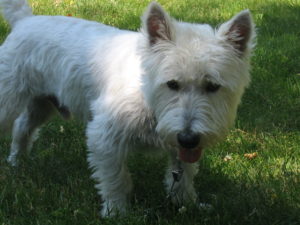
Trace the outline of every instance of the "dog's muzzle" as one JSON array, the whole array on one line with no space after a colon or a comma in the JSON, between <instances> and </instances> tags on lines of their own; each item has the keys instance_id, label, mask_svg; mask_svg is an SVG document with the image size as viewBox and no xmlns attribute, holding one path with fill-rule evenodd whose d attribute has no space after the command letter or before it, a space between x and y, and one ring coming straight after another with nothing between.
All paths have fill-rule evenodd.
<instances>
[{"instance_id":1,"label":"dog's muzzle","mask_svg":"<svg viewBox=\"0 0 300 225\"><path fill-rule=\"evenodd\" d=\"M197 162L200 158L202 154L202 149L199 145L201 137L199 133L195 133L190 131L182 131L177 134L177 140L180 146L179 153L179 158L183 161L189 163L193 163Z\"/></svg>"}]
</instances>

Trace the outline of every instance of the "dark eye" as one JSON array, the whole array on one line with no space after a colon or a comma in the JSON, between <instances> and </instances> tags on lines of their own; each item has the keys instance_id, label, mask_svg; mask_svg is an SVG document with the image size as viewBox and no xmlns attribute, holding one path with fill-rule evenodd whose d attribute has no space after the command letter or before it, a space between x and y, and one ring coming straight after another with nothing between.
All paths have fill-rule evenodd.
<instances>
[{"instance_id":1,"label":"dark eye","mask_svg":"<svg viewBox=\"0 0 300 225\"><path fill-rule=\"evenodd\" d=\"M166 83L168 87L172 90L177 91L180 89L179 83L178 82L174 80L171 80Z\"/></svg>"},{"instance_id":2,"label":"dark eye","mask_svg":"<svg viewBox=\"0 0 300 225\"><path fill-rule=\"evenodd\" d=\"M210 82L209 82L206 84L205 91L209 93L214 93L218 91L221 86L217 84Z\"/></svg>"}]
</instances>

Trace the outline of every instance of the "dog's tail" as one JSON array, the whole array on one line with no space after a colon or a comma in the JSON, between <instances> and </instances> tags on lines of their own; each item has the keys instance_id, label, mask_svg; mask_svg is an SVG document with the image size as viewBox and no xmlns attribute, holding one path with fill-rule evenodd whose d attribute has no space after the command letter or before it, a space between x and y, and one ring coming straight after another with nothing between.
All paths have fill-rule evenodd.
<instances>
[{"instance_id":1,"label":"dog's tail","mask_svg":"<svg viewBox=\"0 0 300 225\"><path fill-rule=\"evenodd\" d=\"M32 11L28 4L26 0L0 0L0 6L2 10L3 14L5 18L9 23L12 27L20 20L21 20L26 17L34 15L32 13Z\"/></svg>"}]
</instances>

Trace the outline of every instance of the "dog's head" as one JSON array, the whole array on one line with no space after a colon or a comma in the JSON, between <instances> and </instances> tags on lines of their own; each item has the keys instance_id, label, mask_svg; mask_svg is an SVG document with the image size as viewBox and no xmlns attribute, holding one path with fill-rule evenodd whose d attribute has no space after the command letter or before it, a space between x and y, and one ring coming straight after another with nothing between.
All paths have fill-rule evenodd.
<instances>
[{"instance_id":1,"label":"dog's head","mask_svg":"<svg viewBox=\"0 0 300 225\"><path fill-rule=\"evenodd\" d=\"M144 95L148 105L153 112L157 120L157 125L156 129L166 148L178 151L179 157L186 162L196 162L200 157L203 149L225 136L235 119L237 108L245 88L249 83L250 79L249 72L249 60L255 36L254 25L248 10L242 11L217 29L214 29L208 25L178 22L173 19L156 3L151 3L144 15L142 31L145 37L142 60L145 73L142 78Z\"/></svg>"}]
</instances>

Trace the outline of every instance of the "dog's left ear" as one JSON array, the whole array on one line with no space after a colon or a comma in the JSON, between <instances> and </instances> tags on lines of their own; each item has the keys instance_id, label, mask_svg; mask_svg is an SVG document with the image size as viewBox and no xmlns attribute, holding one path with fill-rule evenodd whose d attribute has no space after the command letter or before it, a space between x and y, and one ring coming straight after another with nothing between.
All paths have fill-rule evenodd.
<instances>
[{"instance_id":1,"label":"dog's left ear","mask_svg":"<svg viewBox=\"0 0 300 225\"><path fill-rule=\"evenodd\" d=\"M174 38L172 36L173 25L170 17L157 2L153 2L151 3L150 3L146 11L143 16L142 21L143 19L143 29L146 34L148 37L149 42L151 46L155 44L160 41L164 41L165 40L170 41Z\"/></svg>"},{"instance_id":2,"label":"dog's left ear","mask_svg":"<svg viewBox=\"0 0 300 225\"><path fill-rule=\"evenodd\" d=\"M217 35L222 39L226 41L231 44L240 56L243 56L247 51L251 51L252 47L254 46L255 32L255 26L252 20L252 18L249 10L246 10L242 11L227 22L221 25L217 32Z\"/></svg>"}]
</instances>

